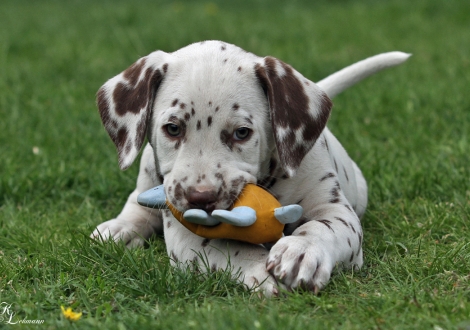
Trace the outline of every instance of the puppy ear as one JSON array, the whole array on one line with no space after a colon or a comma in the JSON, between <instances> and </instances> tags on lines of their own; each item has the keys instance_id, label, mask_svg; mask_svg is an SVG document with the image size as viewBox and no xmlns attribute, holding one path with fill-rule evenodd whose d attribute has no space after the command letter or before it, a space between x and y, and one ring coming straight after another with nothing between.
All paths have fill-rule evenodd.
<instances>
[{"instance_id":1,"label":"puppy ear","mask_svg":"<svg viewBox=\"0 0 470 330\"><path fill-rule=\"evenodd\" d=\"M315 84L307 79L287 64L273 57L265 57L261 62L255 65L255 73L263 88L268 98L272 128L282 168L290 178L294 175L304 157L313 146L325 127L331 111L332 103L326 94Z\"/></svg>"},{"instance_id":2,"label":"puppy ear","mask_svg":"<svg viewBox=\"0 0 470 330\"><path fill-rule=\"evenodd\" d=\"M106 82L99 90L97 94L97 103L103 124L109 135L116 146L119 159L119 165L122 170L126 169L131 165L138 154L144 141L147 130L147 125L151 117L152 108L157 89L168 69L169 54L160 51L156 51L147 56L140 59L127 69L118 75Z\"/></svg>"}]
</instances>

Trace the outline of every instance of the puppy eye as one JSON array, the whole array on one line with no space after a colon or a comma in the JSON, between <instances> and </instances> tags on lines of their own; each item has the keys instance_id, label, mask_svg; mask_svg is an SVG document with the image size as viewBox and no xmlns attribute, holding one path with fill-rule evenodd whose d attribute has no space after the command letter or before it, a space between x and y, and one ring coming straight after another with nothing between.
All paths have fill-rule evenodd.
<instances>
[{"instance_id":1,"label":"puppy eye","mask_svg":"<svg viewBox=\"0 0 470 330\"><path fill-rule=\"evenodd\" d=\"M181 130L180 126L179 126L175 124L167 124L166 127L166 132L172 137L177 137L181 134Z\"/></svg>"},{"instance_id":2,"label":"puppy eye","mask_svg":"<svg viewBox=\"0 0 470 330\"><path fill-rule=\"evenodd\" d=\"M233 137L235 140L240 141L244 140L248 138L251 132L251 131L249 128L245 127L241 127L234 131Z\"/></svg>"}]
</instances>

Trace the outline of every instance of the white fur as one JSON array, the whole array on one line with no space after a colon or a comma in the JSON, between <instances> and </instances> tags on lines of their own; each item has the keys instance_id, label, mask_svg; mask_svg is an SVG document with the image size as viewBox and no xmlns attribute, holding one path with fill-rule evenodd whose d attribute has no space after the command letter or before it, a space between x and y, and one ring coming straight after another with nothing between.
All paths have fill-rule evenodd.
<instances>
[{"instance_id":1,"label":"white fur","mask_svg":"<svg viewBox=\"0 0 470 330\"><path fill-rule=\"evenodd\" d=\"M316 292L326 285L335 267L361 267L363 262L361 218L365 211L367 203L367 185L362 173L330 131L325 128L298 168L278 167L273 175L277 180L270 190L283 205L298 203L304 207L304 221L285 226L285 236L269 250L263 247L224 239L205 240L186 229L167 211L152 210L138 205L136 199L138 194L161 183L157 173L164 176L165 190L170 201L180 210L191 208L186 197L191 187L201 190L219 191L221 196L232 189L238 193L245 183L255 183L268 175L270 159L280 162L270 121L269 103L258 80L254 76L253 65L263 60L234 46L216 41L191 45L171 54L162 55L168 65L168 71L160 85L153 105L149 141L143 152L136 188L117 217L98 226L91 236L124 240L130 246L142 245L145 239L164 228L165 243L173 264L178 265L194 262L201 264L201 270L231 267L242 274L241 280L250 287L256 286L267 295L279 294L279 287L292 289L300 286ZM319 82L318 86L331 97L373 73L405 61L408 55L396 52L376 56L357 63ZM186 140L176 147L176 142L165 135L164 127L175 118L184 118L193 108L195 113L186 122ZM249 127L254 133L245 143L233 143L233 151L221 141L221 132L225 130L231 134L239 127ZM315 89L309 95L310 109L321 105L321 90ZM218 209L227 209L233 200L220 197L215 204ZM276 62L279 78L288 75L284 66ZM277 130L278 135L286 136L292 128L286 127ZM111 80L103 87L110 92L117 82ZM296 144L302 143L300 130L294 131ZM305 78L295 71L294 76L307 86ZM163 63L151 63L156 69ZM284 176L296 172L290 179ZM237 186L235 180L241 180L242 184ZM177 189L184 195L178 197ZM205 256L206 260L201 260L198 256ZM234 103L239 106L234 112Z\"/></svg>"}]
</instances>

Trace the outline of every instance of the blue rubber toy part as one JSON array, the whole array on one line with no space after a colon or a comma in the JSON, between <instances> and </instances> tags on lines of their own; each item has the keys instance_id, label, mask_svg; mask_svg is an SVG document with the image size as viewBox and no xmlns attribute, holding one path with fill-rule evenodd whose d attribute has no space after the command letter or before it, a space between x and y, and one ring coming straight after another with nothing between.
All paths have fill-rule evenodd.
<instances>
[{"instance_id":1,"label":"blue rubber toy part","mask_svg":"<svg viewBox=\"0 0 470 330\"><path fill-rule=\"evenodd\" d=\"M166 201L166 197L164 189L164 185L160 185L160 186L155 187L144 192L138 195L137 200L137 201L140 205L152 208L156 208L161 209L167 208Z\"/></svg>"},{"instance_id":2,"label":"blue rubber toy part","mask_svg":"<svg viewBox=\"0 0 470 330\"><path fill-rule=\"evenodd\" d=\"M277 220L282 223L285 224L293 223L299 220L303 213L303 209L300 205L294 204L286 206L277 208L274 211L274 215Z\"/></svg>"},{"instance_id":3,"label":"blue rubber toy part","mask_svg":"<svg viewBox=\"0 0 470 330\"><path fill-rule=\"evenodd\" d=\"M207 214L204 210L196 209L189 209L191 210L187 210L183 215L183 218L187 221L196 224L204 225L209 226L214 226L220 223L220 221L212 216Z\"/></svg>"},{"instance_id":4,"label":"blue rubber toy part","mask_svg":"<svg viewBox=\"0 0 470 330\"><path fill-rule=\"evenodd\" d=\"M214 210L211 215L215 218L222 222L230 224L235 226L239 226L243 227L252 225L256 220L256 211L249 207L244 206L240 206L232 209L231 211L223 210Z\"/></svg>"},{"instance_id":5,"label":"blue rubber toy part","mask_svg":"<svg viewBox=\"0 0 470 330\"><path fill-rule=\"evenodd\" d=\"M212 215L208 215L204 210L192 209L185 212L183 216L187 221L198 224L213 226L223 222L238 226L248 226L253 224L256 220L256 211L251 208L244 206L234 208L230 211L224 210L216 210L212 212ZM140 205L152 208L165 209L167 208L166 201L166 197L164 189L164 185L160 185L144 192L138 195L137 201ZM299 205L294 204L274 209L274 217L283 224L287 224L295 222L299 220L303 213L303 208Z\"/></svg>"}]
</instances>

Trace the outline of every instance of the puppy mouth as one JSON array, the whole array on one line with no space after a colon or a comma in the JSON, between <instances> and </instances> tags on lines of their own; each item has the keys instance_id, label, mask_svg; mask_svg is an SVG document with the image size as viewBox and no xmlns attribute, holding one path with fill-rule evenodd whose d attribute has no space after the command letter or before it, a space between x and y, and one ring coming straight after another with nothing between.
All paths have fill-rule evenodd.
<instances>
[{"instance_id":1,"label":"puppy mouth","mask_svg":"<svg viewBox=\"0 0 470 330\"><path fill-rule=\"evenodd\" d=\"M229 210L231 207L239 197L245 186L250 180L240 175L240 176L230 180L231 181L222 179L220 184L196 184L185 187L179 182L175 183L174 189L171 185L168 188L168 192L172 203L181 213L191 209L198 209L210 214L215 210Z\"/></svg>"},{"instance_id":2,"label":"puppy mouth","mask_svg":"<svg viewBox=\"0 0 470 330\"><path fill-rule=\"evenodd\" d=\"M241 192L234 189L227 192L223 192L221 188L212 198L210 197L198 196L194 194L189 194L189 200L186 195L186 207L184 207L185 211L191 209L199 209L204 211L210 215L215 209L222 210L229 210L238 198Z\"/></svg>"},{"instance_id":3,"label":"puppy mouth","mask_svg":"<svg viewBox=\"0 0 470 330\"><path fill-rule=\"evenodd\" d=\"M187 210L192 209L199 209L204 211L209 214L210 214L216 209L216 205L217 203L213 202L215 203L210 203L205 205L189 204L188 205Z\"/></svg>"}]
</instances>

